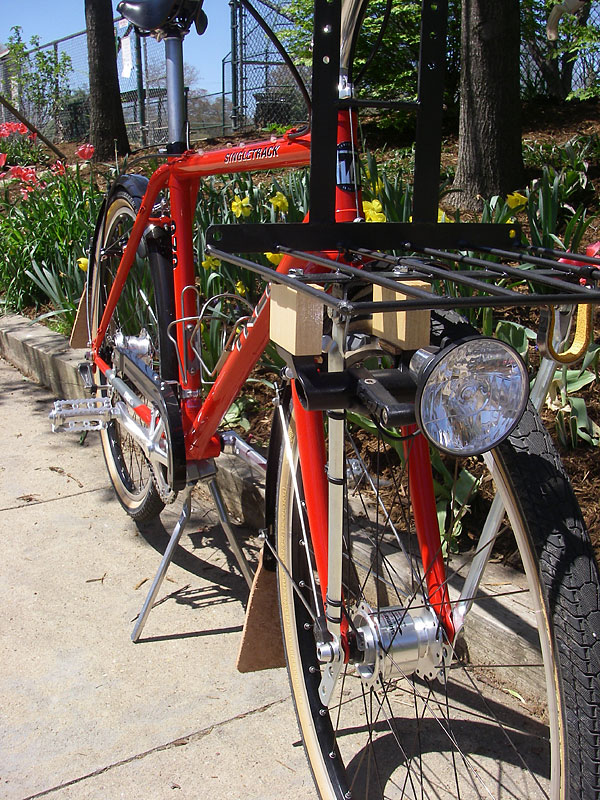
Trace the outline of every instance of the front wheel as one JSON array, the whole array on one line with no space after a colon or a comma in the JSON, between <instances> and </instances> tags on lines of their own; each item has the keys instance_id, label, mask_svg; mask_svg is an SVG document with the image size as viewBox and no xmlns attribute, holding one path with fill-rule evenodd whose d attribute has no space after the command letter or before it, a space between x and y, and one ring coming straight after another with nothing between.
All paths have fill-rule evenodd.
<instances>
[{"instance_id":1,"label":"front wheel","mask_svg":"<svg viewBox=\"0 0 600 800\"><path fill-rule=\"evenodd\" d=\"M324 613L298 463L295 418L288 406L279 466L275 527L278 555L286 569L279 567L279 598L284 642L292 693L305 748L320 798L343 800L354 798L456 798L593 800L600 796L600 690L597 673L600 666L600 606L598 573L578 506L550 440L534 410L528 409L516 431L486 459L492 474L479 474L481 484L493 480L509 516L501 536L505 550L511 536L520 557L520 569L511 571L489 562L460 635L451 644L431 613L416 536L407 476L413 466L414 440L394 440L356 415L346 414L343 558L343 618L351 647L327 708L320 702L319 689L324 667L316 653L315 621ZM444 467L456 479L453 487L437 485L440 517L451 515L476 544L485 513L477 515L473 496L459 503L461 464ZM451 600L456 600L474 555L447 557L447 575Z\"/></svg>"}]
</instances>

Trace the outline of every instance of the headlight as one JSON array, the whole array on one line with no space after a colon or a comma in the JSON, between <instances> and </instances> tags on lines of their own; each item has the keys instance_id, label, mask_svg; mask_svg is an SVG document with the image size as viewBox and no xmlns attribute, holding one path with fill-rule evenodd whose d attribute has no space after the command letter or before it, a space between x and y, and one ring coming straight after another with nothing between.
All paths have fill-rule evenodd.
<instances>
[{"instance_id":1,"label":"headlight","mask_svg":"<svg viewBox=\"0 0 600 800\"><path fill-rule=\"evenodd\" d=\"M478 455L498 445L514 428L523 414L527 402L529 386L525 365L515 350L504 342L489 338L473 338L448 347L434 355L424 350L417 351L410 363L417 382L416 412L420 430L438 449L454 455Z\"/></svg>"}]
</instances>

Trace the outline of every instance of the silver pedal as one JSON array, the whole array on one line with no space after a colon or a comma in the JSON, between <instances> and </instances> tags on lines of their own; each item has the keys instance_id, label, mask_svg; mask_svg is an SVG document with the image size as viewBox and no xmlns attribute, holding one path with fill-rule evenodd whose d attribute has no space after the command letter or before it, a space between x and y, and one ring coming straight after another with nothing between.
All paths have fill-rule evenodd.
<instances>
[{"instance_id":1,"label":"silver pedal","mask_svg":"<svg viewBox=\"0 0 600 800\"><path fill-rule=\"evenodd\" d=\"M89 398L55 401L54 407L49 416L53 432L79 432L105 429L110 421L114 418L115 412L109 397L100 398Z\"/></svg>"}]
</instances>

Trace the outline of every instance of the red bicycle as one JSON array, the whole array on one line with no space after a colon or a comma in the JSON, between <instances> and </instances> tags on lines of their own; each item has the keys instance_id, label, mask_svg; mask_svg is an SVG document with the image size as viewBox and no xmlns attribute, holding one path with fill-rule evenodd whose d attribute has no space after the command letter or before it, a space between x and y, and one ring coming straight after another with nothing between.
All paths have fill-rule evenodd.
<instances>
[{"instance_id":1,"label":"red bicycle","mask_svg":"<svg viewBox=\"0 0 600 800\"><path fill-rule=\"evenodd\" d=\"M597 798L600 793L600 607L598 574L579 508L538 412L575 307L586 309L599 300L600 262L582 256L578 267L560 262L560 253L523 247L518 225L436 224L446 4L441 0L423 0L413 222L364 225L357 148L357 115L361 105L407 106L354 98L352 58L367 0L315 0L312 97L309 126L267 141L196 154L186 143L181 42L194 23L201 34L207 25L200 0L123 0L120 13L143 32L156 31L166 40L170 143L165 163L148 178L122 174L108 191L91 250L89 302L91 361L84 369L93 397L60 403L52 414L55 428L100 429L106 463L119 501L135 520L148 520L181 493L185 506L134 632L137 640L189 513L191 487L208 479L227 530L227 518L213 477L220 453L228 447L266 470L265 541L261 569L277 570L281 623L293 699L317 791L322 798ZM194 283L194 212L202 176L310 166L310 204L305 224L213 225L205 233L211 255L258 273L268 284L258 305L235 323L214 377L203 375L202 328L209 318ZM284 361L266 459L218 426L271 339ZM499 340L478 336L460 311L487 306L552 308L541 337L547 353L531 400L526 368L514 350ZM489 556L499 532L514 539L523 569L501 573ZM474 550L453 556L444 545L448 532L461 525L471 532ZM248 253L283 253L276 271L252 260ZM494 484L496 496L488 509L473 490ZM250 582L253 574L229 530L242 570ZM460 485L465 462L478 477L473 485ZM213 302L237 302L228 295Z\"/></svg>"}]
</instances>

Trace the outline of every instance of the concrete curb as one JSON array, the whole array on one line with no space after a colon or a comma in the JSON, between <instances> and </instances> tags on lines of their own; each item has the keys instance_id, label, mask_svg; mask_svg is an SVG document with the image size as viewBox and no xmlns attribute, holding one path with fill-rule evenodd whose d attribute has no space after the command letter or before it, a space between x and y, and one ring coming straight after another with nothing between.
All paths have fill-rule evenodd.
<instances>
[{"instance_id":1,"label":"concrete curb","mask_svg":"<svg viewBox=\"0 0 600 800\"><path fill-rule=\"evenodd\" d=\"M72 349L66 337L19 315L0 316L0 355L27 377L50 389L58 399L71 399L87 396L77 367L85 358L85 349ZM258 470L254 470L234 456L222 454L218 460L218 482L230 513L237 522L258 531L264 524L264 475Z\"/></svg>"},{"instance_id":2,"label":"concrete curb","mask_svg":"<svg viewBox=\"0 0 600 800\"><path fill-rule=\"evenodd\" d=\"M77 369L77 364L84 360L85 349L75 350L70 348L68 340L60 334L51 331L44 326L18 315L0 316L0 355L7 361L12 364L23 374L53 391L58 398L70 399L83 396L83 385Z\"/></svg>"}]
</instances>

